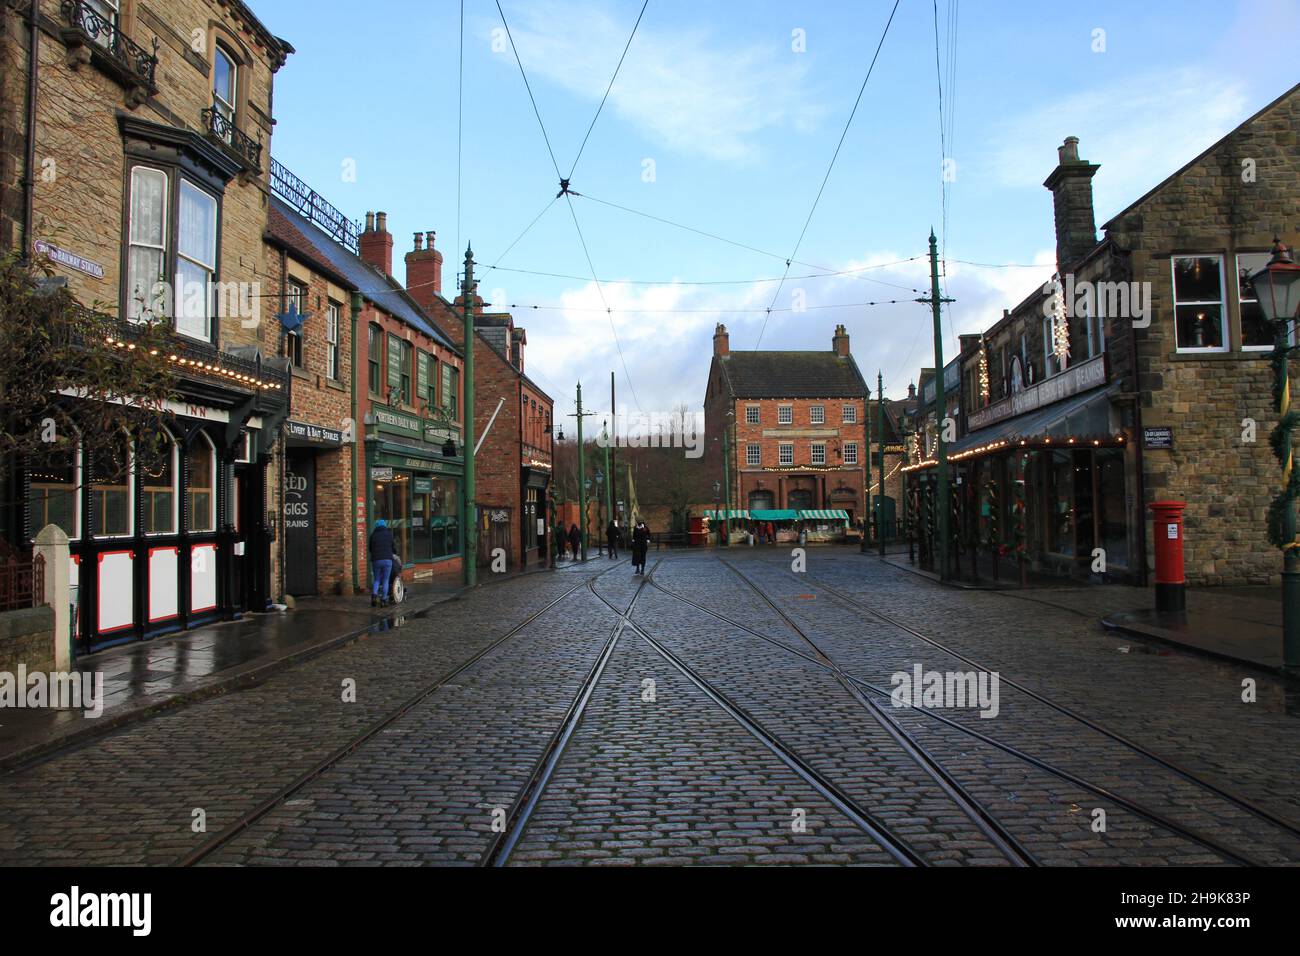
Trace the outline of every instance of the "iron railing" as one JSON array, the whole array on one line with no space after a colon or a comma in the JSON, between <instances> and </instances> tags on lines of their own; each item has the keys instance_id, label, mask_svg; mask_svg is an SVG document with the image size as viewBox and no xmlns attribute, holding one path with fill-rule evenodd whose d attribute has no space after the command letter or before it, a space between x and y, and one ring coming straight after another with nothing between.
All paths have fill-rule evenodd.
<instances>
[{"instance_id":1,"label":"iron railing","mask_svg":"<svg viewBox=\"0 0 1300 956\"><path fill-rule=\"evenodd\" d=\"M272 193L285 201L311 222L323 230L333 239L355 254L359 254L360 225L347 218L344 214L308 186L279 162L271 158L270 183Z\"/></svg>"},{"instance_id":2,"label":"iron railing","mask_svg":"<svg viewBox=\"0 0 1300 956\"><path fill-rule=\"evenodd\" d=\"M0 557L0 612L19 610L39 606L44 603L45 585L44 579L45 565L44 557L39 554L28 560L12 554L7 557Z\"/></svg>"},{"instance_id":3,"label":"iron railing","mask_svg":"<svg viewBox=\"0 0 1300 956\"><path fill-rule=\"evenodd\" d=\"M84 35L90 42L113 58L131 77L152 90L156 90L155 78L158 61L157 53L158 39L154 38L154 49L151 53L125 36L119 28L115 16L107 16L82 0L64 0L61 6L62 13L71 27Z\"/></svg>"},{"instance_id":4,"label":"iron railing","mask_svg":"<svg viewBox=\"0 0 1300 956\"><path fill-rule=\"evenodd\" d=\"M252 170L260 173L261 165L262 142L254 140L238 128L226 114L214 106L201 111L201 118L203 126L212 137L218 140Z\"/></svg>"}]
</instances>

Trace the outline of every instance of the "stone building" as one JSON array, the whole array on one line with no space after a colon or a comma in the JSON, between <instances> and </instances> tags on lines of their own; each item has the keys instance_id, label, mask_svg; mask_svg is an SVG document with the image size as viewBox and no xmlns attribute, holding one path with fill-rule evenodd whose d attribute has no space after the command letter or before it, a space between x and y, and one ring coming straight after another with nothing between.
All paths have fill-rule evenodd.
<instances>
[{"instance_id":1,"label":"stone building","mask_svg":"<svg viewBox=\"0 0 1300 956\"><path fill-rule=\"evenodd\" d=\"M73 542L73 582L79 589L76 647L83 651L268 607L274 595L271 514L279 508L273 460L281 423L288 413L289 376L276 357L277 337L263 310L262 235L266 228L273 78L293 49L269 32L241 0L40 0L0 5L0 243L27 256L44 255L81 303L119 315L124 339L138 320L151 319L171 324L178 395L164 442L172 448L171 460L151 474L136 465L133 438L124 434L121 458L132 463L121 478L107 479L104 464L81 452L35 484L20 463L10 463L29 500L46 500L64 484L76 506L62 519ZM14 544L29 541L40 519L30 508L5 522Z\"/></svg>"},{"instance_id":2,"label":"stone building","mask_svg":"<svg viewBox=\"0 0 1300 956\"><path fill-rule=\"evenodd\" d=\"M875 419L877 404L867 401L868 386L850 352L850 338L843 325L836 328L829 351L731 351L726 327L718 324L714 336L714 353L704 400L706 469L720 481L729 481L733 512L781 512L792 522L800 512L839 511L855 526L864 518L869 426L875 483L879 481L881 460L887 471L902 462L892 418L888 417L884 446L895 446L892 453L883 454ZM887 497L882 504L887 521L893 521L896 499ZM898 485L897 471L891 478Z\"/></svg>"},{"instance_id":3,"label":"stone building","mask_svg":"<svg viewBox=\"0 0 1300 956\"><path fill-rule=\"evenodd\" d=\"M1278 419L1271 392L1272 331L1263 320L1248 279L1266 263L1275 237L1294 247L1300 222L1300 87L1294 87L1106 222L1098 242L1090 185L1099 167L1080 158L1078 139L1066 138L1046 186L1053 194L1058 253L1056 282L1034 291L962 352L962 367L984 384L962 389L962 435L948 449L964 482L958 506L967 508L957 534L1024 551L1033 570L1145 582L1155 563L1148 532L1152 501L1186 502L1184 556L1189 584L1274 584L1280 579L1281 557L1266 539L1266 511L1282 480L1266 437ZM908 470L932 494L931 462Z\"/></svg>"}]
</instances>

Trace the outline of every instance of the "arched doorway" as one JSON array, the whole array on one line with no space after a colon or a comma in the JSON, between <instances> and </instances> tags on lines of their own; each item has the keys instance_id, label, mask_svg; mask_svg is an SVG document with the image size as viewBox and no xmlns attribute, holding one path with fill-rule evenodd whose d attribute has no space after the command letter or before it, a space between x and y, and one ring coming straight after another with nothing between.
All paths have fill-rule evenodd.
<instances>
[{"instance_id":1,"label":"arched doorway","mask_svg":"<svg viewBox=\"0 0 1300 956\"><path fill-rule=\"evenodd\" d=\"M787 496L788 504L788 508L794 510L811 510L813 507L813 492L809 489L791 489Z\"/></svg>"},{"instance_id":2,"label":"arched doorway","mask_svg":"<svg viewBox=\"0 0 1300 956\"><path fill-rule=\"evenodd\" d=\"M761 510L775 510L775 502L774 493L769 490L757 490L749 492L748 501L748 507L750 511Z\"/></svg>"}]
</instances>

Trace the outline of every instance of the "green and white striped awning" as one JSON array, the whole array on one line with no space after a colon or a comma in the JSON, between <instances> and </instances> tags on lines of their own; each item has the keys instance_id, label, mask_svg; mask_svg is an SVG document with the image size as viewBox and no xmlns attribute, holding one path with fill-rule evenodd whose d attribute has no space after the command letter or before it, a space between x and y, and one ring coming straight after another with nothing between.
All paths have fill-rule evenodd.
<instances>
[{"instance_id":1,"label":"green and white striped awning","mask_svg":"<svg viewBox=\"0 0 1300 956\"><path fill-rule=\"evenodd\" d=\"M704 513L704 517L710 520L723 520L726 515L732 520L748 520L750 516L749 510L733 510L729 512L722 510L715 511L707 509Z\"/></svg>"},{"instance_id":2,"label":"green and white striped awning","mask_svg":"<svg viewBox=\"0 0 1300 956\"><path fill-rule=\"evenodd\" d=\"M849 517L845 510L822 510L801 510L799 513L800 520L831 521L838 521L849 522Z\"/></svg>"}]
</instances>

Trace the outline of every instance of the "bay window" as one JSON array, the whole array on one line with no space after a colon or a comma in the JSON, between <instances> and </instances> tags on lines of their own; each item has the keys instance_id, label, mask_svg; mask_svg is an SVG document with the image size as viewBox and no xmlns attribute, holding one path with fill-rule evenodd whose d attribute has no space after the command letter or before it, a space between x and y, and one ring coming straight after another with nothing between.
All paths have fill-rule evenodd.
<instances>
[{"instance_id":1,"label":"bay window","mask_svg":"<svg viewBox=\"0 0 1300 956\"><path fill-rule=\"evenodd\" d=\"M184 303L177 316L177 331L204 341L212 340L211 319L211 285L216 272L217 222L217 200L183 178L180 185L176 282L179 300Z\"/></svg>"},{"instance_id":2,"label":"bay window","mask_svg":"<svg viewBox=\"0 0 1300 956\"><path fill-rule=\"evenodd\" d=\"M130 319L140 321L163 317L169 314L166 296L158 296L157 285L165 280L167 233L167 174L161 170L137 165L132 171L128 247L127 315Z\"/></svg>"}]
</instances>

